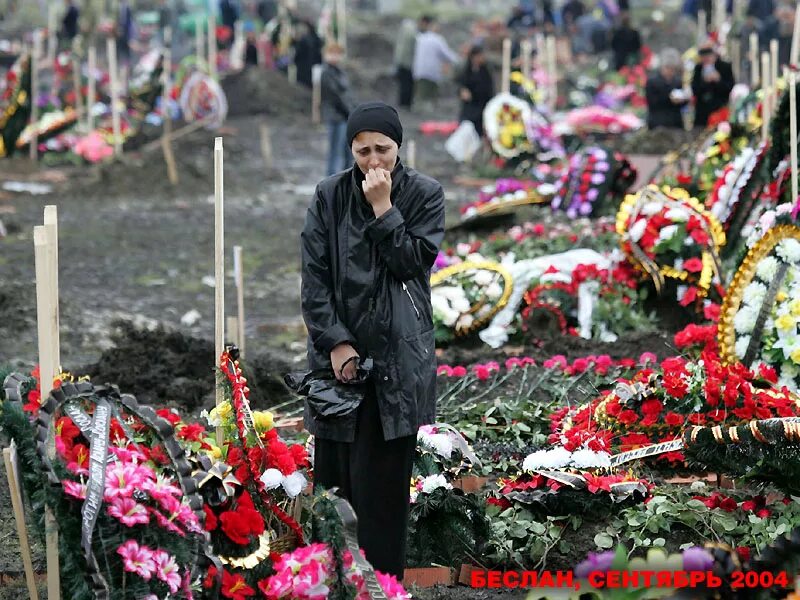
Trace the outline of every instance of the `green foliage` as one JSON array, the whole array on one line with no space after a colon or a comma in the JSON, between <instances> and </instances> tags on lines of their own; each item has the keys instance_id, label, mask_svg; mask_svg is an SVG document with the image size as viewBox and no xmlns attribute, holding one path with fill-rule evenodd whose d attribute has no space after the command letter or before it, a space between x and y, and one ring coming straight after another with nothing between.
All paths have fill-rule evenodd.
<instances>
[{"instance_id":1,"label":"green foliage","mask_svg":"<svg viewBox=\"0 0 800 600\"><path fill-rule=\"evenodd\" d=\"M484 547L489 535L489 523L486 516L484 498L476 494L466 494L460 490L441 487L429 493L419 493L410 510L407 555L408 566L428 566L432 564L455 566L465 562L481 564L484 553Z\"/></svg>"}]
</instances>

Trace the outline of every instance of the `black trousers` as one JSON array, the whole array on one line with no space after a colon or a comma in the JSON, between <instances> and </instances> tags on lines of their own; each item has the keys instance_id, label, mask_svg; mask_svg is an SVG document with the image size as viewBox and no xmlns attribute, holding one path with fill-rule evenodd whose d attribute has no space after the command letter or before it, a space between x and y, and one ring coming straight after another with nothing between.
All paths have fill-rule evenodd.
<instances>
[{"instance_id":1,"label":"black trousers","mask_svg":"<svg viewBox=\"0 0 800 600\"><path fill-rule=\"evenodd\" d=\"M406 108L410 108L412 103L414 92L414 81L412 73L412 70L406 67L398 67L396 76L398 81L399 92L398 101L398 106Z\"/></svg>"},{"instance_id":2,"label":"black trousers","mask_svg":"<svg viewBox=\"0 0 800 600\"><path fill-rule=\"evenodd\" d=\"M417 436L408 436L388 441L384 440L376 397L370 393L358 408L357 423L354 441L350 443L316 439L314 453L314 484L325 488L338 487L341 495L351 503L358 518L358 539L367 559L375 569L402 579L404 571L410 495L410 480Z\"/></svg>"}]
</instances>

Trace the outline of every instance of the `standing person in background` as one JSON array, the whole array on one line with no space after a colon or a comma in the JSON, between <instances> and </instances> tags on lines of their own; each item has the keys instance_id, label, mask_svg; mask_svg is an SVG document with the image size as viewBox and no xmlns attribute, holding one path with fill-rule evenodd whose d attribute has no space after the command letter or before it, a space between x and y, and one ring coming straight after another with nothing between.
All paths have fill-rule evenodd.
<instances>
[{"instance_id":1,"label":"standing person in background","mask_svg":"<svg viewBox=\"0 0 800 600\"><path fill-rule=\"evenodd\" d=\"M775 10L775 4L774 0L749 0L746 13L746 17L753 17L762 23L772 16Z\"/></svg>"},{"instance_id":2,"label":"standing person in background","mask_svg":"<svg viewBox=\"0 0 800 600\"><path fill-rule=\"evenodd\" d=\"M417 32L417 24L411 19L404 19L394 48L394 61L398 86L398 106L410 110L413 99L414 87L413 67Z\"/></svg>"},{"instance_id":3,"label":"standing person in background","mask_svg":"<svg viewBox=\"0 0 800 600\"><path fill-rule=\"evenodd\" d=\"M648 78L645 90L648 109L647 125L650 130L659 127L679 129L684 129L682 108L687 105L691 96L682 89L682 61L680 53L675 48L665 48L660 55L660 69Z\"/></svg>"},{"instance_id":4,"label":"standing person in background","mask_svg":"<svg viewBox=\"0 0 800 600\"><path fill-rule=\"evenodd\" d=\"M722 60L715 51L713 42L709 40L703 43L698 50L699 62L695 67L692 80L692 90L695 97L695 116L694 127L706 128L711 114L726 106L735 83L730 63Z\"/></svg>"},{"instance_id":5,"label":"standing person in background","mask_svg":"<svg viewBox=\"0 0 800 600\"><path fill-rule=\"evenodd\" d=\"M494 95L494 87L492 77L487 65L483 48L479 46L474 46L470 49L464 69L457 80L460 85L459 94L462 103L459 121L471 121L479 135L483 136L483 112L486 105Z\"/></svg>"},{"instance_id":6,"label":"standing person in background","mask_svg":"<svg viewBox=\"0 0 800 600\"><path fill-rule=\"evenodd\" d=\"M619 26L614 30L611 41L611 46L614 56L614 60L615 70L619 71L623 67L635 64L638 60L642 45L640 33L632 27L629 13L621 13Z\"/></svg>"},{"instance_id":7,"label":"standing person in background","mask_svg":"<svg viewBox=\"0 0 800 600\"><path fill-rule=\"evenodd\" d=\"M58 34L61 47L64 49L70 48L72 43L78 32L79 11L73 0L65 0L65 5L66 11L62 19L61 29Z\"/></svg>"},{"instance_id":8,"label":"standing person in background","mask_svg":"<svg viewBox=\"0 0 800 600\"><path fill-rule=\"evenodd\" d=\"M221 23L224 26L228 28L233 32L235 25L239 18L239 11L233 0L220 0L219 5L219 11Z\"/></svg>"},{"instance_id":9,"label":"standing person in background","mask_svg":"<svg viewBox=\"0 0 800 600\"><path fill-rule=\"evenodd\" d=\"M354 104L351 94L349 80L341 65L344 55L344 50L338 43L330 42L325 47L323 68L321 78L321 116L328 129L328 144L327 175L332 175L352 166L352 154L346 137L347 121Z\"/></svg>"},{"instance_id":10,"label":"standing person in background","mask_svg":"<svg viewBox=\"0 0 800 600\"><path fill-rule=\"evenodd\" d=\"M243 63L245 67L253 66L257 66L259 62L256 32L252 28L247 30L245 36L244 59Z\"/></svg>"},{"instance_id":11,"label":"standing person in background","mask_svg":"<svg viewBox=\"0 0 800 600\"><path fill-rule=\"evenodd\" d=\"M317 33L312 23L308 20L304 20L299 22L298 35L294 42L294 61L296 68L297 78L297 82L308 87L312 87L312 70L314 65L319 65L322 61L322 42Z\"/></svg>"},{"instance_id":12,"label":"standing person in background","mask_svg":"<svg viewBox=\"0 0 800 600\"><path fill-rule=\"evenodd\" d=\"M774 14L765 19L761 28L759 38L761 50L769 52L770 40L778 40L778 60L781 67L789 64L796 12L794 7L785 2L778 5L775 9Z\"/></svg>"},{"instance_id":13,"label":"standing person in background","mask_svg":"<svg viewBox=\"0 0 800 600\"><path fill-rule=\"evenodd\" d=\"M439 84L444 76L444 68L446 64L455 64L458 60L458 55L450 49L446 41L437 31L437 24L432 16L423 16L420 20L420 32L417 37L415 47L413 69L413 75L416 94L419 100L431 107L435 107L438 98Z\"/></svg>"},{"instance_id":14,"label":"standing person in background","mask_svg":"<svg viewBox=\"0 0 800 600\"><path fill-rule=\"evenodd\" d=\"M587 11L582 1L583 0L568 0L564 5L562 9L562 17L564 34L571 37L577 35L577 30L576 21Z\"/></svg>"},{"instance_id":15,"label":"standing person in background","mask_svg":"<svg viewBox=\"0 0 800 600\"><path fill-rule=\"evenodd\" d=\"M120 0L118 15L116 26L116 45L119 64L125 66L129 64L131 56L131 47L130 43L134 36L134 24L133 13L128 0Z\"/></svg>"}]
</instances>

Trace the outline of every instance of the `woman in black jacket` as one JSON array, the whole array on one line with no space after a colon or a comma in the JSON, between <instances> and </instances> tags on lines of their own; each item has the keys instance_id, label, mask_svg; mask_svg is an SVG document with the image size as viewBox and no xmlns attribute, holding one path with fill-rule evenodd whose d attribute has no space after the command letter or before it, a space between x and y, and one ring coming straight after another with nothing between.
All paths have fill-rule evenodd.
<instances>
[{"instance_id":1,"label":"woman in black jacket","mask_svg":"<svg viewBox=\"0 0 800 600\"><path fill-rule=\"evenodd\" d=\"M309 369L332 368L338 380L347 384L360 377L355 360L373 359L373 366L366 384L365 396L357 410L343 417L322 420L306 402L304 417L306 428L315 435L314 484L325 488L338 487L357 512L359 542L374 568L403 578L409 502L409 487L418 426L434 422L436 367L429 275L444 234L444 195L440 183L402 165L397 156L402 140L402 129L396 109L378 102L360 105L350 113L346 132L356 165L319 183L309 210L302 236L302 313L308 329Z\"/></svg>"},{"instance_id":2,"label":"woman in black jacket","mask_svg":"<svg viewBox=\"0 0 800 600\"><path fill-rule=\"evenodd\" d=\"M494 87L491 74L486 64L486 60L482 47L476 45L470 49L464 69L458 81L460 88L459 92L462 103L459 121L471 121L479 135L483 135L483 112L486 105L494 95Z\"/></svg>"},{"instance_id":3,"label":"woman in black jacket","mask_svg":"<svg viewBox=\"0 0 800 600\"><path fill-rule=\"evenodd\" d=\"M683 84L681 75L682 60L679 52L672 48L666 48L660 55L660 64L659 71L650 76L647 81L645 90L648 109L647 125L650 130L659 127L683 129L684 125L682 113L682 108L688 104L689 100L688 94L682 89Z\"/></svg>"}]
</instances>

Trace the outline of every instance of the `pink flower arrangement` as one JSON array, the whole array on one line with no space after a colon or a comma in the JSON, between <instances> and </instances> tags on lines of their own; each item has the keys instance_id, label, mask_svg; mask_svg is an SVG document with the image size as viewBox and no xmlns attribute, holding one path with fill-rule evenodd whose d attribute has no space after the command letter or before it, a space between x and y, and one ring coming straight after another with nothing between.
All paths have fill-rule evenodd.
<instances>
[{"instance_id":1,"label":"pink flower arrangement","mask_svg":"<svg viewBox=\"0 0 800 600\"><path fill-rule=\"evenodd\" d=\"M326 544L316 543L305 547L301 547L290 553L281 555L273 566L275 574L259 583L258 587L268 600L294 599L299 600L323 600L328 597L333 578L334 560L330 549ZM357 588L356 600L366 600L370 597L365 585L363 574L356 567L351 554L347 551L343 557L347 580ZM407 599L411 597L395 577L376 572L376 576L388 599L393 600Z\"/></svg>"},{"instance_id":2,"label":"pink flower arrangement","mask_svg":"<svg viewBox=\"0 0 800 600\"><path fill-rule=\"evenodd\" d=\"M113 155L113 148L103 138L97 131L93 131L85 137L79 139L75 144L73 149L75 153L90 162L95 163L105 159Z\"/></svg>"}]
</instances>

